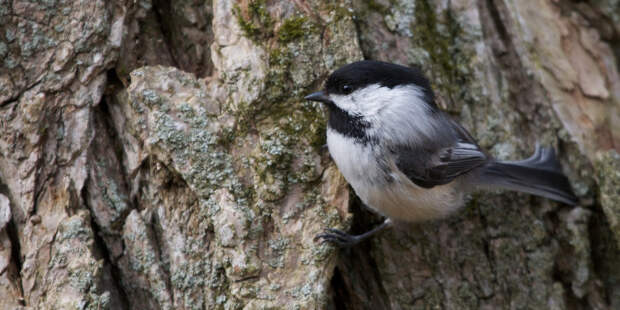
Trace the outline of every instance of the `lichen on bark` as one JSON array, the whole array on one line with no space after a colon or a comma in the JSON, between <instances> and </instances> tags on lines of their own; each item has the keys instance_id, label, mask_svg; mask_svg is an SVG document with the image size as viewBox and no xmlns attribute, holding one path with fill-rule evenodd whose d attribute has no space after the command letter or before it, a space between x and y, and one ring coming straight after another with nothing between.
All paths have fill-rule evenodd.
<instances>
[{"instance_id":1,"label":"lichen on bark","mask_svg":"<svg viewBox=\"0 0 620 310\"><path fill-rule=\"evenodd\" d=\"M620 307L620 237L618 225L618 149L620 133L618 59L620 2L613 0L567 2L383 0L296 1L248 0L104 2L106 1L0 1L0 173L0 300L8 307L118 309L232 309L297 308L301 309L504 308L603 309ZM582 202L573 208L526 195L510 193L475 193L462 211L445 220L418 225L403 225L346 252L313 241L314 235L328 226L362 232L382 219L365 211L353 197L324 147L326 119L322 106L302 100L304 95L319 88L328 74L343 64L366 58L420 66L433 83L439 105L460 121L492 155L505 160L528 156L536 141L557 147L565 170Z\"/></svg>"},{"instance_id":2,"label":"lichen on bark","mask_svg":"<svg viewBox=\"0 0 620 310\"><path fill-rule=\"evenodd\" d=\"M214 1L216 39L211 49L216 76L201 80L176 69L163 67L145 67L133 71L127 80L132 80L127 90L120 90L109 108L121 141L143 141L139 150L128 144L123 146L123 157L134 159L127 175L143 174L143 179L173 180L179 190L191 192L193 202L181 212L169 196L177 196L161 184L146 185L139 190L138 201L153 201L153 212L132 213L126 221L141 218L150 240L145 245L162 247L161 252L151 249L153 260L133 259L143 246L134 242L118 261L120 268L134 270L121 280L128 283L141 278L140 290L127 294L146 300L150 304L171 305L170 296L175 296L174 307L188 305L191 300L195 306L234 308L243 305L259 307L287 304L303 308L323 307L327 302L327 289L334 260L333 248L325 245L316 247L312 239L321 228L336 225L345 214L347 192L342 179L334 175L321 148L324 132L324 115L319 105L299 102L301 95L319 74L325 76L327 71L318 56L321 46L319 26L335 35L353 25L337 28L314 21L315 32L302 36L296 35L283 40L271 34L270 49L280 51L276 58L265 52L268 44L262 44L235 19L226 19L242 11L242 7ZM354 46L329 56L333 66L355 59ZM139 267L143 262L158 268L173 282L157 281L150 268ZM179 231L183 218L197 218L195 225ZM267 14L266 4L251 2L252 11ZM125 225L123 236L133 236L134 227ZM160 289L149 288L150 282L164 284ZM155 173L152 168L140 167L139 161L162 171ZM288 8L287 14L299 16L302 12ZM328 23L332 24L347 23L341 17ZM200 240L209 240L209 244L197 249ZM197 289L208 291L202 295L195 293L186 296ZM314 47L302 49L306 44ZM186 269L195 271L188 275Z\"/></svg>"}]
</instances>

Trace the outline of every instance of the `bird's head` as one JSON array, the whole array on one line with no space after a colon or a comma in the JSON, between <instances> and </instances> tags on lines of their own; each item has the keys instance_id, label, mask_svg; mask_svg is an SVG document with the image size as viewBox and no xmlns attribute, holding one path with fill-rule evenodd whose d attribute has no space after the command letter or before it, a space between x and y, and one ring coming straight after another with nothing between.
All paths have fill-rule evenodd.
<instances>
[{"instance_id":1,"label":"bird's head","mask_svg":"<svg viewBox=\"0 0 620 310\"><path fill-rule=\"evenodd\" d=\"M321 102L327 105L330 111L329 127L338 131L343 134L357 138L365 136L375 131L402 125L409 128L410 123L437 109L429 82L418 69L382 62L365 60L346 65L333 72L328 78L322 91L312 93L304 98L308 100Z\"/></svg>"}]
</instances>

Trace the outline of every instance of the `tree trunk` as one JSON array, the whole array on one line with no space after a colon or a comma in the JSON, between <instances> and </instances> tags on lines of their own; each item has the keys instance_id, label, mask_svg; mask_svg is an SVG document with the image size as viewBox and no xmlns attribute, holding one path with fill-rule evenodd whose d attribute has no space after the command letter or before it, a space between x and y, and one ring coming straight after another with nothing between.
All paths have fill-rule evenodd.
<instances>
[{"instance_id":1,"label":"tree trunk","mask_svg":"<svg viewBox=\"0 0 620 310\"><path fill-rule=\"evenodd\" d=\"M431 1L378 0L304 1L248 0L234 1L14 1L0 0L0 298L3 308L88 309L392 309L429 308L466 309L620 309L620 47L620 2L615 0L563 1L475 0ZM502 160L529 156L537 142L557 148L565 171L581 201L575 208L525 194L491 192L474 194L464 209L448 219L417 225L402 225L347 251L314 242L313 237L328 226L363 232L382 220L362 208L325 151L325 114L322 106L302 100L304 95L319 88L327 75L341 65L365 58L421 67L433 83L440 106L462 122L483 147Z\"/></svg>"}]
</instances>

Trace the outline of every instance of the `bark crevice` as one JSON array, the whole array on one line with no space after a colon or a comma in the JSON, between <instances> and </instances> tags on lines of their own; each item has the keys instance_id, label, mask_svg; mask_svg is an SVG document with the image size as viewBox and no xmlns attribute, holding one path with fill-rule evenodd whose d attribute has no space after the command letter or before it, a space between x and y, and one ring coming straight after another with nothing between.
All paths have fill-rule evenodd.
<instances>
[{"instance_id":1,"label":"bark crevice","mask_svg":"<svg viewBox=\"0 0 620 310\"><path fill-rule=\"evenodd\" d=\"M7 223L6 230L7 234L11 243L11 261L15 264L16 270L15 277L17 278L16 282L21 298L18 299L18 302L23 306L27 306L24 298L23 297L24 292L22 279L20 271L22 270L21 247L17 230L17 227L14 222L14 219L12 219Z\"/></svg>"},{"instance_id":2,"label":"bark crevice","mask_svg":"<svg viewBox=\"0 0 620 310\"><path fill-rule=\"evenodd\" d=\"M102 233L94 218L91 218L91 226L93 230L94 239L96 248L99 250L104 261L104 264L108 266L110 271L110 275L112 279L112 284L118 293L119 300L117 302L122 308L120 309L129 309L129 300L120 276L122 272L115 261L110 252L104 240L100 235ZM104 268L104 270L108 268Z\"/></svg>"},{"instance_id":3,"label":"bark crevice","mask_svg":"<svg viewBox=\"0 0 620 310\"><path fill-rule=\"evenodd\" d=\"M11 245L11 261L15 266L17 271L15 275L17 278L16 282L19 292L22 297L19 301L22 306L26 306L25 301L23 298L23 289L22 278L20 272L22 269L22 261L21 246L17 229L17 225L15 223L15 219L13 215L13 211L11 211L12 216L10 220L6 224L5 228ZM10 192L6 184L3 183L2 179L0 179L0 194L6 196L9 201L9 205L12 210L13 208L13 200Z\"/></svg>"},{"instance_id":4,"label":"bark crevice","mask_svg":"<svg viewBox=\"0 0 620 310\"><path fill-rule=\"evenodd\" d=\"M166 46L167 50L171 57L172 63L173 66L183 70L180 66L172 46L173 42L170 26L169 19L172 13L171 8L171 1L163 1L153 0L153 7L152 9L155 15L155 19L164 40L163 44Z\"/></svg>"}]
</instances>

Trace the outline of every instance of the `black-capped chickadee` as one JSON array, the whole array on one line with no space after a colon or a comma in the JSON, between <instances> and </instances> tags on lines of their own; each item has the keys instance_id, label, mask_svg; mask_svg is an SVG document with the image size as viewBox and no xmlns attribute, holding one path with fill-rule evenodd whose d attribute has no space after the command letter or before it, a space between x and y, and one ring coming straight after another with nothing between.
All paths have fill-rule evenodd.
<instances>
[{"instance_id":1,"label":"black-capped chickadee","mask_svg":"<svg viewBox=\"0 0 620 310\"><path fill-rule=\"evenodd\" d=\"M479 188L500 188L524 192L545 197L571 205L577 202L568 180L564 175L552 149L537 146L534 155L527 159L519 161L498 161L481 149L469 133L436 105L433 92L428 81L418 69L377 61L359 61L340 68L331 74L326 82L324 90L310 94L305 99L325 103L329 111L327 134L327 144L331 155L341 172L365 205L387 218L383 224L366 233L354 236L335 229L330 229L316 238L342 246L352 246L389 226L392 220L400 222L418 222L446 217L464 205L466 193Z\"/></svg>"}]
</instances>

